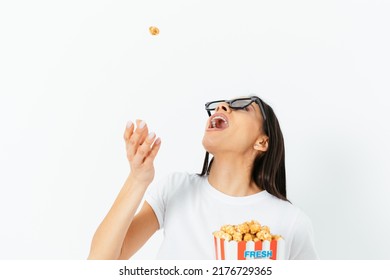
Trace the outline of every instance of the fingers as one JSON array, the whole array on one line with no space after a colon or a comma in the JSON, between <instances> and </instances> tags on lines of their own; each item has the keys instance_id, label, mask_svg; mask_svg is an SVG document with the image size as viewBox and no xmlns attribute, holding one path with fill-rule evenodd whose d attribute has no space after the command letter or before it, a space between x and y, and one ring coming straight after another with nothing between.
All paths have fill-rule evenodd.
<instances>
[{"instance_id":1,"label":"fingers","mask_svg":"<svg viewBox=\"0 0 390 280\"><path fill-rule=\"evenodd\" d=\"M151 163L152 163L157 154L161 144L160 138L155 140L156 136L155 133L148 133L148 129L146 123L140 120L136 120L137 127L130 121L127 123L125 131L123 136L126 143L126 147L127 155L128 159L133 163L131 164L139 165L145 162L147 158Z\"/></svg>"},{"instance_id":2,"label":"fingers","mask_svg":"<svg viewBox=\"0 0 390 280\"><path fill-rule=\"evenodd\" d=\"M143 130L146 126L145 122L140 120L136 120L137 129L134 131L135 125L132 121L128 121L126 125L126 129L125 129L123 137L127 144L129 141L131 137L134 133L135 131L142 132ZM147 130L146 133L147 135Z\"/></svg>"},{"instance_id":3,"label":"fingers","mask_svg":"<svg viewBox=\"0 0 390 280\"><path fill-rule=\"evenodd\" d=\"M151 155L154 146L156 145L159 146L157 144L153 144L154 140L155 140L156 136L154 132L150 132L152 133L149 133L144 142L139 147L133 159L133 164L136 165L140 165L144 163ZM158 138L158 143L162 142Z\"/></svg>"},{"instance_id":4,"label":"fingers","mask_svg":"<svg viewBox=\"0 0 390 280\"><path fill-rule=\"evenodd\" d=\"M149 153L149 154L144 161L144 164L152 164L160 148L161 144L161 139L159 138L157 138L154 143Z\"/></svg>"},{"instance_id":5,"label":"fingers","mask_svg":"<svg viewBox=\"0 0 390 280\"><path fill-rule=\"evenodd\" d=\"M138 140L138 144L141 145L143 144L145 140L148 135L148 128L145 122L140 120L137 120L137 124L140 130L136 130L137 134L139 131L139 138L136 140Z\"/></svg>"},{"instance_id":6,"label":"fingers","mask_svg":"<svg viewBox=\"0 0 390 280\"><path fill-rule=\"evenodd\" d=\"M124 138L125 142L127 143L133 133L134 127L134 125L132 121L128 121L126 125L126 127L123 138Z\"/></svg>"},{"instance_id":7,"label":"fingers","mask_svg":"<svg viewBox=\"0 0 390 280\"><path fill-rule=\"evenodd\" d=\"M132 159L136 153L140 145L144 142L146 137L148 134L148 129L145 122L140 120L136 120L137 126L137 127L134 131L134 127L131 126L129 129L131 131L127 132L130 138L125 139L126 143L126 148L129 159ZM125 134L126 136L126 131Z\"/></svg>"}]
</instances>

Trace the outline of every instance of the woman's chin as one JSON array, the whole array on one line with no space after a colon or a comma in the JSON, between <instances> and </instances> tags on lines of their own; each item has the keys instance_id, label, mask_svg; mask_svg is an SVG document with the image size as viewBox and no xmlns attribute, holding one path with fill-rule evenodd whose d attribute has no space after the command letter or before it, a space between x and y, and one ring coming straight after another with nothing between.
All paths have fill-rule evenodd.
<instances>
[{"instance_id":1,"label":"woman's chin","mask_svg":"<svg viewBox=\"0 0 390 280\"><path fill-rule=\"evenodd\" d=\"M216 150L218 146L218 144L212 141L211 141L205 137L204 137L202 141L202 144L205 150L211 154L215 154L214 153Z\"/></svg>"}]
</instances>

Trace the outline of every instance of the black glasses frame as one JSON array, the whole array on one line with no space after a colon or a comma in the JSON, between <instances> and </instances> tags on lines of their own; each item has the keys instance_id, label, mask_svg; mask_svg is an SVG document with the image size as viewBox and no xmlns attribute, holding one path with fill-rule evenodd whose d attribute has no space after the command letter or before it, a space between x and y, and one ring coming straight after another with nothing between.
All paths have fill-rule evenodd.
<instances>
[{"instance_id":1,"label":"black glasses frame","mask_svg":"<svg viewBox=\"0 0 390 280\"><path fill-rule=\"evenodd\" d=\"M211 111L215 110L217 108L213 109L209 109L209 106L213 103L219 103L223 102L228 104L231 109L243 109L247 107L253 103L254 102L256 102L258 105L261 111L264 120L265 122L267 118L266 117L265 110L262 101L259 97L255 96L251 96L253 97L241 98L240 98L229 100L220 100L208 102L205 104L205 108L209 116L211 116ZM232 102L233 103L241 100L250 100L251 102L244 106L232 106Z\"/></svg>"}]
</instances>

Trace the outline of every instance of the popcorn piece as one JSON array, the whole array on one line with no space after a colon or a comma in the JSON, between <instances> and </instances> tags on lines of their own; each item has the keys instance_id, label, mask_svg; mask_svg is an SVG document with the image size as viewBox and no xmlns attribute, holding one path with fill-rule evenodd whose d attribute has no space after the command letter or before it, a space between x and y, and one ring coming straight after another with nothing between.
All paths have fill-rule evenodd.
<instances>
[{"instance_id":1,"label":"popcorn piece","mask_svg":"<svg viewBox=\"0 0 390 280\"><path fill-rule=\"evenodd\" d=\"M232 236L223 231L217 231L213 233L216 238L224 239L228 241L232 240Z\"/></svg>"},{"instance_id":2,"label":"popcorn piece","mask_svg":"<svg viewBox=\"0 0 390 280\"><path fill-rule=\"evenodd\" d=\"M150 26L149 29L150 34L156 36L154 35L158 35L159 34L159 30L158 28L154 26Z\"/></svg>"},{"instance_id":3,"label":"popcorn piece","mask_svg":"<svg viewBox=\"0 0 390 280\"><path fill-rule=\"evenodd\" d=\"M237 225L236 228L237 231L243 234L248 233L249 233L249 229L250 231L248 224L246 223L242 223L244 224Z\"/></svg>"},{"instance_id":4,"label":"popcorn piece","mask_svg":"<svg viewBox=\"0 0 390 280\"><path fill-rule=\"evenodd\" d=\"M216 231L212 234L217 238L222 238L222 237L225 233L226 232L220 231Z\"/></svg>"},{"instance_id":5,"label":"popcorn piece","mask_svg":"<svg viewBox=\"0 0 390 280\"><path fill-rule=\"evenodd\" d=\"M250 232L251 234L255 234L261 230L261 226L260 224L256 222L257 223L254 223L250 224L249 229L250 227Z\"/></svg>"},{"instance_id":6,"label":"popcorn piece","mask_svg":"<svg viewBox=\"0 0 390 280\"><path fill-rule=\"evenodd\" d=\"M250 233L246 233L243 238L244 241L252 241L253 239L252 235Z\"/></svg>"},{"instance_id":7,"label":"popcorn piece","mask_svg":"<svg viewBox=\"0 0 390 280\"><path fill-rule=\"evenodd\" d=\"M256 237L260 239L262 241L266 240L271 241L272 239L272 235L268 232L264 230L261 231L256 234Z\"/></svg>"},{"instance_id":8,"label":"popcorn piece","mask_svg":"<svg viewBox=\"0 0 390 280\"><path fill-rule=\"evenodd\" d=\"M235 231L234 226L232 225L225 225L221 227L221 230L231 235L233 235Z\"/></svg>"},{"instance_id":9,"label":"popcorn piece","mask_svg":"<svg viewBox=\"0 0 390 280\"><path fill-rule=\"evenodd\" d=\"M272 240L279 240L283 238L279 235L272 235Z\"/></svg>"},{"instance_id":10,"label":"popcorn piece","mask_svg":"<svg viewBox=\"0 0 390 280\"><path fill-rule=\"evenodd\" d=\"M268 226L262 226L261 229L261 231L265 231L269 233L270 233L270 230Z\"/></svg>"},{"instance_id":11,"label":"popcorn piece","mask_svg":"<svg viewBox=\"0 0 390 280\"><path fill-rule=\"evenodd\" d=\"M260 223L259 222L255 220L252 220L246 223L250 226L251 225L257 224L260 225Z\"/></svg>"},{"instance_id":12,"label":"popcorn piece","mask_svg":"<svg viewBox=\"0 0 390 280\"><path fill-rule=\"evenodd\" d=\"M232 235L226 233L223 235L223 239L228 240L226 241L231 241L232 239Z\"/></svg>"},{"instance_id":13,"label":"popcorn piece","mask_svg":"<svg viewBox=\"0 0 390 280\"><path fill-rule=\"evenodd\" d=\"M232 235L233 240L238 242L241 241L242 241L242 234L239 232L234 232L233 237Z\"/></svg>"}]
</instances>

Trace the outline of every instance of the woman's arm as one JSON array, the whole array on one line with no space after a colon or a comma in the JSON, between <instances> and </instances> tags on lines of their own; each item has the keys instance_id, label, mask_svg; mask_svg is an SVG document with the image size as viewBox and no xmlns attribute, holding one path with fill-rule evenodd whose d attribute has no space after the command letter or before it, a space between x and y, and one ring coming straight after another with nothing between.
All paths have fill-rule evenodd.
<instances>
[{"instance_id":1,"label":"woman's arm","mask_svg":"<svg viewBox=\"0 0 390 280\"><path fill-rule=\"evenodd\" d=\"M109 212L99 226L93 238L88 259L111 259L128 258L136 252L159 227L157 219L151 207L146 203L136 217L134 217L137 209L141 202L147 188L154 178L154 170L153 161L159 150L161 143L159 139L155 141L155 133L148 134L148 130L145 123L138 121L138 127L134 130L134 124L128 124L124 134L124 138L126 145L127 157L130 163L131 171Z\"/></svg>"},{"instance_id":2,"label":"woman's arm","mask_svg":"<svg viewBox=\"0 0 390 280\"><path fill-rule=\"evenodd\" d=\"M140 211L134 218L128 230L125 238L123 243L121 253L118 259L128 259L136 253L146 242L159 228L159 223L155 214L151 206L145 201Z\"/></svg>"}]
</instances>

